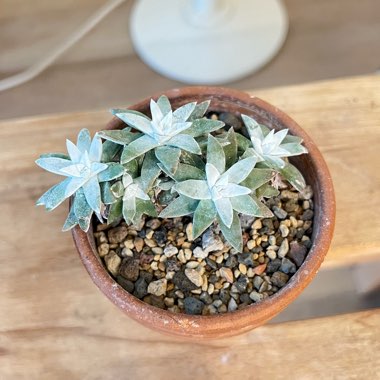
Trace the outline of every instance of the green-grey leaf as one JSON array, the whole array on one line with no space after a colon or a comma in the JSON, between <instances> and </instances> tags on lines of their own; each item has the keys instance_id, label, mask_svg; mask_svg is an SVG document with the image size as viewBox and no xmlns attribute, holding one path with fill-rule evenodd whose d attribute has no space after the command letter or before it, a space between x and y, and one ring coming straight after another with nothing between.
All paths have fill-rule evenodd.
<instances>
[{"instance_id":1,"label":"green-grey leaf","mask_svg":"<svg viewBox=\"0 0 380 380\"><path fill-rule=\"evenodd\" d=\"M70 208L69 214L63 226L62 231L64 231L64 232L69 230L76 226L78 223L78 219L75 214L74 210L74 206L72 205Z\"/></svg>"},{"instance_id":2,"label":"green-grey leaf","mask_svg":"<svg viewBox=\"0 0 380 380\"><path fill-rule=\"evenodd\" d=\"M79 150L83 153L86 151L88 151L89 152L91 144L91 138L89 130L84 128L79 133L77 139L77 146Z\"/></svg>"},{"instance_id":3,"label":"green-grey leaf","mask_svg":"<svg viewBox=\"0 0 380 380\"><path fill-rule=\"evenodd\" d=\"M243 195L236 197L230 198L233 209L240 213L253 216L260 217L269 217L273 216L269 208L268 208L255 197L251 197L250 195Z\"/></svg>"},{"instance_id":4,"label":"green-grey leaf","mask_svg":"<svg viewBox=\"0 0 380 380\"><path fill-rule=\"evenodd\" d=\"M255 168L241 184L242 185L251 189L252 190L258 189L260 187L271 180L273 178L274 172L272 169L261 169Z\"/></svg>"},{"instance_id":5,"label":"green-grey leaf","mask_svg":"<svg viewBox=\"0 0 380 380\"><path fill-rule=\"evenodd\" d=\"M134 218L136 213L136 198L132 197L128 198L123 199L122 212L124 218L127 223L133 223Z\"/></svg>"},{"instance_id":6,"label":"green-grey leaf","mask_svg":"<svg viewBox=\"0 0 380 380\"><path fill-rule=\"evenodd\" d=\"M211 135L208 136L207 155L207 162L215 166L219 172L219 173L223 173L225 170L226 160L224 151L222 146L218 140L214 137Z\"/></svg>"},{"instance_id":7,"label":"green-grey leaf","mask_svg":"<svg viewBox=\"0 0 380 380\"><path fill-rule=\"evenodd\" d=\"M122 149L122 146L111 141L107 140L103 143L102 159L100 160L103 162L110 162L116 160L120 154Z\"/></svg>"},{"instance_id":8,"label":"green-grey leaf","mask_svg":"<svg viewBox=\"0 0 380 380\"><path fill-rule=\"evenodd\" d=\"M121 158L121 163L123 164L128 162L136 158L154 148L158 146L158 145L154 139L147 135L143 135L143 136L134 141L130 144L124 147Z\"/></svg>"},{"instance_id":9,"label":"green-grey leaf","mask_svg":"<svg viewBox=\"0 0 380 380\"><path fill-rule=\"evenodd\" d=\"M260 199L263 198L268 198L275 197L279 195L279 191L275 188L270 185L271 184L266 183L257 189L256 190L256 197Z\"/></svg>"},{"instance_id":10,"label":"green-grey leaf","mask_svg":"<svg viewBox=\"0 0 380 380\"><path fill-rule=\"evenodd\" d=\"M115 113L115 115L127 124L145 134L151 134L152 132L151 120L144 115L130 110L126 110L120 113Z\"/></svg>"},{"instance_id":11,"label":"green-grey leaf","mask_svg":"<svg viewBox=\"0 0 380 380\"><path fill-rule=\"evenodd\" d=\"M122 165L127 173L129 173L132 177L133 178L137 177L139 173L139 166L138 159L134 159Z\"/></svg>"},{"instance_id":12,"label":"green-grey leaf","mask_svg":"<svg viewBox=\"0 0 380 380\"><path fill-rule=\"evenodd\" d=\"M177 183L174 188L178 193L190 198L197 199L211 199L210 191L206 181L202 180L188 180L181 182Z\"/></svg>"},{"instance_id":13,"label":"green-grey leaf","mask_svg":"<svg viewBox=\"0 0 380 380\"><path fill-rule=\"evenodd\" d=\"M281 169L279 171L282 176L293 186L296 190L301 191L306 187L306 183L304 178L300 171L293 165L289 163L285 163L285 166Z\"/></svg>"},{"instance_id":14,"label":"green-grey leaf","mask_svg":"<svg viewBox=\"0 0 380 380\"><path fill-rule=\"evenodd\" d=\"M252 171L257 161L258 160L254 157L248 157L239 161L228 169L222 176L223 177L228 177L228 182L238 184L246 179Z\"/></svg>"},{"instance_id":15,"label":"green-grey leaf","mask_svg":"<svg viewBox=\"0 0 380 380\"><path fill-rule=\"evenodd\" d=\"M236 137L238 149L240 151L245 152L248 148L252 146L252 145L251 141L239 133L236 133Z\"/></svg>"},{"instance_id":16,"label":"green-grey leaf","mask_svg":"<svg viewBox=\"0 0 380 380\"><path fill-rule=\"evenodd\" d=\"M116 200L116 198L114 194L111 190L111 186L110 182L107 181L100 184L101 190L101 198L103 203L107 205L110 204L114 203Z\"/></svg>"},{"instance_id":17,"label":"green-grey leaf","mask_svg":"<svg viewBox=\"0 0 380 380\"><path fill-rule=\"evenodd\" d=\"M209 106L211 101L209 100L207 100L196 105L188 120L190 121L194 121L195 120L203 117L207 110Z\"/></svg>"},{"instance_id":18,"label":"green-grey leaf","mask_svg":"<svg viewBox=\"0 0 380 380\"><path fill-rule=\"evenodd\" d=\"M183 132L184 133L188 134L194 137L198 137L204 135L206 135L223 127L225 124L220 121L203 118L201 119L194 120L190 128Z\"/></svg>"},{"instance_id":19,"label":"green-grey leaf","mask_svg":"<svg viewBox=\"0 0 380 380\"><path fill-rule=\"evenodd\" d=\"M192 136L184 134L180 134L173 137L168 141L167 140L166 145L169 145L196 154L201 154L201 150L198 144L194 138Z\"/></svg>"},{"instance_id":20,"label":"green-grey leaf","mask_svg":"<svg viewBox=\"0 0 380 380\"><path fill-rule=\"evenodd\" d=\"M46 170L52 173L60 175L67 175L63 173L62 174L61 169L65 168L68 166L72 165L72 161L70 160L65 159L56 157L41 157L35 161L37 165Z\"/></svg>"},{"instance_id":21,"label":"green-grey leaf","mask_svg":"<svg viewBox=\"0 0 380 380\"><path fill-rule=\"evenodd\" d=\"M159 215L159 217L164 218L171 218L183 216L191 214L194 212L199 202L199 201L181 195L172 201Z\"/></svg>"},{"instance_id":22,"label":"green-grey leaf","mask_svg":"<svg viewBox=\"0 0 380 380\"><path fill-rule=\"evenodd\" d=\"M168 146L160 146L155 149L155 153L156 157L166 169L170 172L174 174L178 168L180 156L181 156L181 151L179 148ZM157 167L156 163L155 166Z\"/></svg>"},{"instance_id":23,"label":"green-grey leaf","mask_svg":"<svg viewBox=\"0 0 380 380\"><path fill-rule=\"evenodd\" d=\"M98 136L104 139L120 145L126 145L137 139L143 135L141 133L137 133L131 132L131 128L126 128L122 130L106 130L98 132Z\"/></svg>"},{"instance_id":24,"label":"green-grey leaf","mask_svg":"<svg viewBox=\"0 0 380 380\"><path fill-rule=\"evenodd\" d=\"M46 210L50 211L54 209L63 202L66 198L66 189L70 182L71 182L71 178L67 178L51 188L47 191L37 200L36 205L45 205Z\"/></svg>"},{"instance_id":25,"label":"green-grey leaf","mask_svg":"<svg viewBox=\"0 0 380 380\"><path fill-rule=\"evenodd\" d=\"M182 163L197 167L198 169L203 170L204 170L205 166L205 164L200 156L186 151L182 151L181 154L180 160Z\"/></svg>"},{"instance_id":26,"label":"green-grey leaf","mask_svg":"<svg viewBox=\"0 0 380 380\"><path fill-rule=\"evenodd\" d=\"M136 198L136 213L134 217L133 223L137 223L140 221L143 214L153 217L157 217L157 212L152 201L148 200L143 200Z\"/></svg>"},{"instance_id":27,"label":"green-grey leaf","mask_svg":"<svg viewBox=\"0 0 380 380\"><path fill-rule=\"evenodd\" d=\"M40 158L51 158L51 157L64 159L66 160L70 160L70 157L68 155L61 153L45 153L40 155Z\"/></svg>"},{"instance_id":28,"label":"green-grey leaf","mask_svg":"<svg viewBox=\"0 0 380 380\"><path fill-rule=\"evenodd\" d=\"M198 205L194 213L193 220L193 237L194 239L201 235L213 222L217 215L215 207L212 200L201 200Z\"/></svg>"},{"instance_id":29,"label":"green-grey leaf","mask_svg":"<svg viewBox=\"0 0 380 380\"><path fill-rule=\"evenodd\" d=\"M75 194L73 206L74 206L74 212L78 220L78 223L80 227L83 231L87 232L89 228L93 211L89 204L87 202L83 189L79 189Z\"/></svg>"},{"instance_id":30,"label":"green-grey leaf","mask_svg":"<svg viewBox=\"0 0 380 380\"><path fill-rule=\"evenodd\" d=\"M161 111L164 116L171 111L172 111L171 105L169 100L166 95L161 95L157 101L157 105L158 105Z\"/></svg>"},{"instance_id":31,"label":"green-grey leaf","mask_svg":"<svg viewBox=\"0 0 380 380\"><path fill-rule=\"evenodd\" d=\"M187 120L194 110L196 105L196 102L192 102L184 105L177 109L173 112L173 121L176 122L183 122L187 121Z\"/></svg>"},{"instance_id":32,"label":"green-grey leaf","mask_svg":"<svg viewBox=\"0 0 380 380\"><path fill-rule=\"evenodd\" d=\"M157 165L158 161L154 151L149 151L151 152L147 152L144 158L141 170L141 174L142 188L147 193L152 187L154 183L160 174L161 168Z\"/></svg>"},{"instance_id":33,"label":"green-grey leaf","mask_svg":"<svg viewBox=\"0 0 380 380\"><path fill-rule=\"evenodd\" d=\"M115 179L119 177L124 173L124 169L123 165L116 163L112 163L108 164L108 168L98 174L98 181L101 182L109 181Z\"/></svg>"},{"instance_id":34,"label":"green-grey leaf","mask_svg":"<svg viewBox=\"0 0 380 380\"><path fill-rule=\"evenodd\" d=\"M225 141L229 143L223 147L225 155L226 163L226 169L231 167L231 166L237 162L237 144L236 135L233 128L230 128L230 129L227 134Z\"/></svg>"},{"instance_id":35,"label":"green-grey leaf","mask_svg":"<svg viewBox=\"0 0 380 380\"><path fill-rule=\"evenodd\" d=\"M234 212L231 227L227 227L223 222L220 217L217 217L222 233L226 240L230 243L232 247L236 249L237 251L242 252L243 246L242 233L239 216L238 216L237 212Z\"/></svg>"},{"instance_id":36,"label":"green-grey leaf","mask_svg":"<svg viewBox=\"0 0 380 380\"><path fill-rule=\"evenodd\" d=\"M123 203L122 198L119 198L116 202L110 205L107 221L107 224L111 224L115 222L118 222L122 217L122 207Z\"/></svg>"},{"instance_id":37,"label":"green-grey leaf","mask_svg":"<svg viewBox=\"0 0 380 380\"><path fill-rule=\"evenodd\" d=\"M281 148L289 152L289 155L284 155L284 157L289 156L301 155L302 154L308 153L307 149L304 147L299 143L287 143L285 144L281 144Z\"/></svg>"},{"instance_id":38,"label":"green-grey leaf","mask_svg":"<svg viewBox=\"0 0 380 380\"><path fill-rule=\"evenodd\" d=\"M173 174L166 170L164 166L162 164L158 164L158 165L162 170L162 171L177 182L180 182L191 179L196 179L200 180L205 178L205 173L201 170L196 167L189 165L180 163L175 174Z\"/></svg>"}]
</instances>

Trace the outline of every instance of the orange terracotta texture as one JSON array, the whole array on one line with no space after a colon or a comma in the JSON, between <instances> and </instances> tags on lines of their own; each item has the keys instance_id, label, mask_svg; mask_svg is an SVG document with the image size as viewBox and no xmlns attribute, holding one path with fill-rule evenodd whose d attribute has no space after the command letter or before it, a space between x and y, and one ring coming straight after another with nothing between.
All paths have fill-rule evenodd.
<instances>
[{"instance_id":1,"label":"orange terracotta texture","mask_svg":"<svg viewBox=\"0 0 380 380\"><path fill-rule=\"evenodd\" d=\"M230 112L237 115L243 113L254 118L259 122L277 130L288 128L290 134L302 137L309 154L291 158L291 162L297 166L313 189L315 210L312 240L312 246L304 262L285 287L263 301L233 312L209 316L197 316L174 313L148 305L127 292L112 278L104 267L98 255L92 229L87 234L77 226L73 231L73 237L81 259L92 279L102 292L121 310L130 317L148 327L171 334L196 338L218 338L236 335L260 326L278 314L296 298L314 278L329 248L333 233L335 221L335 199L333 185L328 168L319 150L311 139L298 124L287 115L275 107L256 97L243 92L225 88L213 87L186 87L165 92L175 109L188 102L211 100L209 110L217 112ZM149 115L149 98L129 107ZM126 125L115 116L107 125L106 129L120 129Z\"/></svg>"}]
</instances>

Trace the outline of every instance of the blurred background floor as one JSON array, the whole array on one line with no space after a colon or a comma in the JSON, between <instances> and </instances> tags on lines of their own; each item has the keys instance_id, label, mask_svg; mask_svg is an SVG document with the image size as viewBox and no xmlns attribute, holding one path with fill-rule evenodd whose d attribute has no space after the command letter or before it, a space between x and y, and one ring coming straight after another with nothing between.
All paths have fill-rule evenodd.
<instances>
[{"instance_id":1,"label":"blurred background floor","mask_svg":"<svg viewBox=\"0 0 380 380\"><path fill-rule=\"evenodd\" d=\"M134 53L128 33L129 12L133 1L127 0L40 76L28 83L0 93L0 119L50 113L65 112L125 105L156 92L183 85L163 77L146 66ZM376 0L321 0L317 2L310 0L284 0L290 19L290 30L284 46L276 58L260 71L240 81L227 85L240 89L251 89L300 83L323 79L371 73L380 68L380 2ZM105 0L63 0L59 2L44 0L33 1L25 0L0 0L0 78L4 78L25 68L46 54L52 46L60 43L98 8L104 4ZM251 22L256 22L253 14ZM223 50L220 55L223 60Z\"/></svg>"}]
</instances>

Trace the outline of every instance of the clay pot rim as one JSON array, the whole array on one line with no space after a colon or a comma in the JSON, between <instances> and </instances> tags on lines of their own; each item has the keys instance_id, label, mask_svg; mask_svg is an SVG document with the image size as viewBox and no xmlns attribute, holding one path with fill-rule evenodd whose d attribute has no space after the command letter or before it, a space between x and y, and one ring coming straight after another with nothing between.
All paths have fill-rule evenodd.
<instances>
[{"instance_id":1,"label":"clay pot rim","mask_svg":"<svg viewBox=\"0 0 380 380\"><path fill-rule=\"evenodd\" d=\"M273 295L262 301L233 312L207 316L190 315L173 313L150 305L136 298L121 287L107 272L97 257L91 232L85 233L78 226L72 231L75 244L83 263L94 282L105 295L117 306L134 319L152 328L173 334L188 337L221 337L234 335L251 329L265 322L280 312L299 295L315 276L328 250L332 238L335 221L335 200L333 186L330 174L326 164L320 152L312 140L296 122L283 112L266 102L252 95L235 90L219 87L196 86L170 90L151 97L155 99L160 95L165 94L172 101L185 103L193 99L201 100L212 99L210 110L220 110L221 106L214 107L212 103L216 101L220 103L233 104L236 108L247 109L247 115L254 107L264 114L273 118L272 122L278 126L288 128L291 133L303 138L304 144L308 149L310 162L314 167L316 177L321 189L319 209L320 216L318 221L321 225L307 256L304 262L285 286ZM147 109L151 96L130 107L132 109ZM124 124L114 116L105 128L114 129Z\"/></svg>"}]
</instances>

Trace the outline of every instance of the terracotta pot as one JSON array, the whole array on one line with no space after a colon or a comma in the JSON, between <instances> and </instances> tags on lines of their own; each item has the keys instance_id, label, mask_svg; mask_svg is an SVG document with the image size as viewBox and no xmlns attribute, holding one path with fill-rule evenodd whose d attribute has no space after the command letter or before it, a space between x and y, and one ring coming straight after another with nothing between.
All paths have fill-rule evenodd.
<instances>
[{"instance_id":1,"label":"terracotta pot","mask_svg":"<svg viewBox=\"0 0 380 380\"><path fill-rule=\"evenodd\" d=\"M286 308L304 289L312 280L326 255L332 238L335 219L335 201L332 180L324 159L311 138L288 116L273 106L260 99L242 92L224 88L206 87L189 87L166 92L174 109L191 101L202 101L211 99L210 111L229 112L239 115L243 112L271 128L279 129L288 128L291 134L301 136L310 154L292 158L291 162L297 166L313 189L315 208L312 246L304 262L285 287L261 302L234 312L211 316L196 316L172 313L149 305L131 295L115 282L105 269L97 253L92 229L86 234L77 226L73 231L73 237L83 263L94 282L107 297L119 308L130 317L148 327L168 333L186 337L209 338L217 338L239 334L260 326ZM129 108L149 114L149 98ZM106 129L120 129L125 125L115 116L107 125Z\"/></svg>"}]
</instances>

